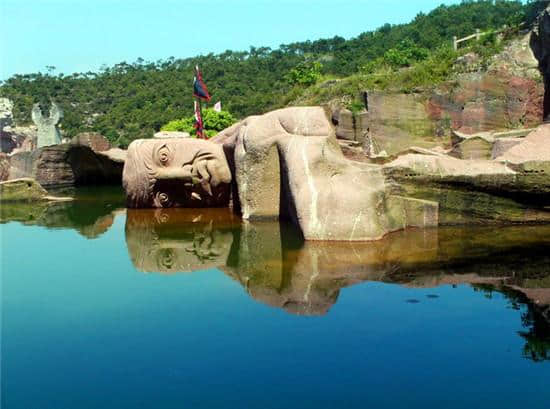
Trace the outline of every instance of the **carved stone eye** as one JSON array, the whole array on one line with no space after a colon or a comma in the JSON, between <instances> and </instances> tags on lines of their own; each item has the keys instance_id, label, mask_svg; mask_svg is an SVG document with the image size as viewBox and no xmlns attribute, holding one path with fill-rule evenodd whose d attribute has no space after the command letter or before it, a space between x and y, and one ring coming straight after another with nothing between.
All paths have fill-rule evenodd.
<instances>
[{"instance_id":1,"label":"carved stone eye","mask_svg":"<svg viewBox=\"0 0 550 409\"><path fill-rule=\"evenodd\" d=\"M159 159L161 163L165 164L169 161L169 157L167 152L164 151L159 154Z\"/></svg>"}]
</instances>

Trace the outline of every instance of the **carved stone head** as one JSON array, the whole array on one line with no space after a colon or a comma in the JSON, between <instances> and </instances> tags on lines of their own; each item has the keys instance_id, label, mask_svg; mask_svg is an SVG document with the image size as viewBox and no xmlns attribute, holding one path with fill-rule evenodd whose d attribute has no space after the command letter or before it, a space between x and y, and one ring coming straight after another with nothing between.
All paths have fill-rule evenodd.
<instances>
[{"instance_id":1,"label":"carved stone head","mask_svg":"<svg viewBox=\"0 0 550 409\"><path fill-rule=\"evenodd\" d=\"M223 150L222 146L205 140L180 138L158 139L150 139L136 140L130 144L123 172L123 185L126 191L128 207L137 208L153 207L157 208L176 207L215 207L226 206L229 201L231 174Z\"/></svg>"}]
</instances>

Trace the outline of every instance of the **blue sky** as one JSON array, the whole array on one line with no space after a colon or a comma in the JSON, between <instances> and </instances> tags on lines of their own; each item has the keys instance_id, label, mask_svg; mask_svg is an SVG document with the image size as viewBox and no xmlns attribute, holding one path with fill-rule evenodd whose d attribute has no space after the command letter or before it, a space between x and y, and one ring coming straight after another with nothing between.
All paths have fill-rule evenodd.
<instances>
[{"instance_id":1,"label":"blue sky","mask_svg":"<svg viewBox=\"0 0 550 409\"><path fill-rule=\"evenodd\" d=\"M349 38L378 27L387 22L394 24L408 22L420 11L427 12L441 4L457 3L459 0L272 0L15 0L0 0L0 78L4 79L16 73L21 74L42 71L49 65L57 67L56 72L68 73L98 70L104 64L111 65L122 61L133 62L139 57L154 61L172 56L178 58L223 51L227 49L243 50L253 46L269 46L273 48L285 43L331 37L337 35Z\"/></svg>"}]
</instances>

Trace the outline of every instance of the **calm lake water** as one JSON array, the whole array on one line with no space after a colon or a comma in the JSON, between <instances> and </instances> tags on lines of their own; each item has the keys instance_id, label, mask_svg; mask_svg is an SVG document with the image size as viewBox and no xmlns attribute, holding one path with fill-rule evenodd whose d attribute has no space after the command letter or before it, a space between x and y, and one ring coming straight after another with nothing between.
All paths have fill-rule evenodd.
<instances>
[{"instance_id":1,"label":"calm lake water","mask_svg":"<svg viewBox=\"0 0 550 409\"><path fill-rule=\"evenodd\" d=\"M1 401L3 409L136 408L550 408L550 226L446 228L400 232L374 243L304 243L293 227L275 222L243 223L226 210L125 210L122 193L115 189L79 189L76 202L41 206L1 206L2 313L1 342Z\"/></svg>"}]
</instances>

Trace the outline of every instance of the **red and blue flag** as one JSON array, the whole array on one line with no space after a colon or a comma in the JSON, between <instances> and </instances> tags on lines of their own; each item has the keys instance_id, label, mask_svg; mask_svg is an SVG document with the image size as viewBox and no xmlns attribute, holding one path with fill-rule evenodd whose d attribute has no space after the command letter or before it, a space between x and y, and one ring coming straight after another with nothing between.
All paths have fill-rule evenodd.
<instances>
[{"instance_id":1,"label":"red and blue flag","mask_svg":"<svg viewBox=\"0 0 550 409\"><path fill-rule=\"evenodd\" d=\"M212 98L211 97L205 84L202 78L202 75L200 71L198 66L196 66L196 75L194 79L194 91L193 93L195 97L203 99L207 101L208 101Z\"/></svg>"}]
</instances>

